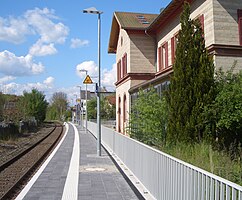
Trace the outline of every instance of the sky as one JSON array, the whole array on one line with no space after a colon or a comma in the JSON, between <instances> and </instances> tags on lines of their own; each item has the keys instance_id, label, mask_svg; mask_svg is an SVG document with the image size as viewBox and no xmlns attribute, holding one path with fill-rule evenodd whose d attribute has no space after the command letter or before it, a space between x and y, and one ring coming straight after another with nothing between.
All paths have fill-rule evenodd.
<instances>
[{"instance_id":1,"label":"sky","mask_svg":"<svg viewBox=\"0 0 242 200\"><path fill-rule=\"evenodd\" d=\"M55 92L63 92L67 94L70 105L80 92L80 87L84 90L83 80L85 79L85 73L78 71L81 69L87 70L94 83L98 77L97 57L98 49L97 15L93 14L83 14L83 9L94 7L104 13L101 16L101 86L105 86L108 91L115 91L116 73L115 54L108 54L108 45L113 14L115 11L149 13L159 14L160 9L167 6L170 0L165 0L161 1L157 0L142 1L138 0L36 0L2 0L0 8L0 92L11 94L22 95L24 90L28 92L35 88L44 93L48 102ZM88 85L88 90L94 91L93 85Z\"/></svg>"}]
</instances>

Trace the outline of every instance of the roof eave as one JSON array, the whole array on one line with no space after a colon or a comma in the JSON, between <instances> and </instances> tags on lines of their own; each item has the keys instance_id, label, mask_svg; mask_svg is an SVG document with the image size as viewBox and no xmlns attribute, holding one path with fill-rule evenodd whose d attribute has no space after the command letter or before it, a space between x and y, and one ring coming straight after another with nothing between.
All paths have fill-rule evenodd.
<instances>
[{"instance_id":1,"label":"roof eave","mask_svg":"<svg viewBox=\"0 0 242 200\"><path fill-rule=\"evenodd\" d=\"M116 53L117 45L118 37L120 29L120 25L116 17L115 13L114 12L112 23L110 34L108 49L108 53Z\"/></svg>"},{"instance_id":2,"label":"roof eave","mask_svg":"<svg viewBox=\"0 0 242 200\"><path fill-rule=\"evenodd\" d=\"M191 3L193 0L172 0L167 6L159 15L150 25L147 29L148 32L156 31L157 30L157 26L160 26L161 20L164 19L169 19L170 15L174 14L175 11L177 11L177 9L181 7L182 4L186 1L189 3ZM164 23L163 21L162 23Z\"/></svg>"}]
</instances>

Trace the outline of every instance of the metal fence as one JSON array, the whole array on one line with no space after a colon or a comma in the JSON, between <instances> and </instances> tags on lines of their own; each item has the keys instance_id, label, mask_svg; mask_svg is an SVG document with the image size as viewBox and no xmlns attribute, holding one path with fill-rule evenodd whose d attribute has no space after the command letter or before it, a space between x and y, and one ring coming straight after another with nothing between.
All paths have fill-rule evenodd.
<instances>
[{"instance_id":1,"label":"metal fence","mask_svg":"<svg viewBox=\"0 0 242 200\"><path fill-rule=\"evenodd\" d=\"M133 173L152 195L154 198L162 200L242 200L242 187L229 181L189 164L139 142L116 132L113 130L102 126L102 144L113 153L115 153L129 169ZM97 132L97 128L96 124L92 122L88 122L88 128L95 136Z\"/></svg>"}]
</instances>

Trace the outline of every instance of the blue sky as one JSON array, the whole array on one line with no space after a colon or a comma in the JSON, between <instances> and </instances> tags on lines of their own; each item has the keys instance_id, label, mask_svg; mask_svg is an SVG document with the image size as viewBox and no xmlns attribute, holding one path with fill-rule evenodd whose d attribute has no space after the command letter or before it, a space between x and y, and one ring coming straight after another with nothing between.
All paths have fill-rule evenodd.
<instances>
[{"instance_id":1,"label":"blue sky","mask_svg":"<svg viewBox=\"0 0 242 200\"><path fill-rule=\"evenodd\" d=\"M168 6L169 0L160 1L156 0L143 1L137 0L65 0L2 0L0 8L0 91L7 93L21 95L24 90L28 91L35 87L44 93L48 100L54 92L65 92L70 100L80 93L77 85L83 86L84 73L78 73L78 69L86 69L91 76L97 76L97 15L91 14L83 14L81 10L91 7L95 7L99 10L103 11L101 18L101 72L102 86L106 86L109 91L113 91L115 88L113 84L116 78L115 55L107 53L110 32L113 12L117 11L151 13L159 13L160 8ZM92 85L88 88L93 91Z\"/></svg>"}]
</instances>

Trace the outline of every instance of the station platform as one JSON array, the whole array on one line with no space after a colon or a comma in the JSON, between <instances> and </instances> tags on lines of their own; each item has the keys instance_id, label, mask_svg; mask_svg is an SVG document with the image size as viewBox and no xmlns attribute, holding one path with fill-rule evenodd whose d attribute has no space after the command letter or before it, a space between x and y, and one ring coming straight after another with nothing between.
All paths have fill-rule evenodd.
<instances>
[{"instance_id":1,"label":"station platform","mask_svg":"<svg viewBox=\"0 0 242 200\"><path fill-rule=\"evenodd\" d=\"M97 156L96 149L96 140L90 132L86 132L85 129L80 126L69 123L65 123L66 131L61 141L52 153L16 198L16 200L60 200L58 199L67 200L104 200L108 199L113 200L129 200L140 199L122 175L113 162L111 158L102 147L102 156Z\"/></svg>"}]
</instances>

